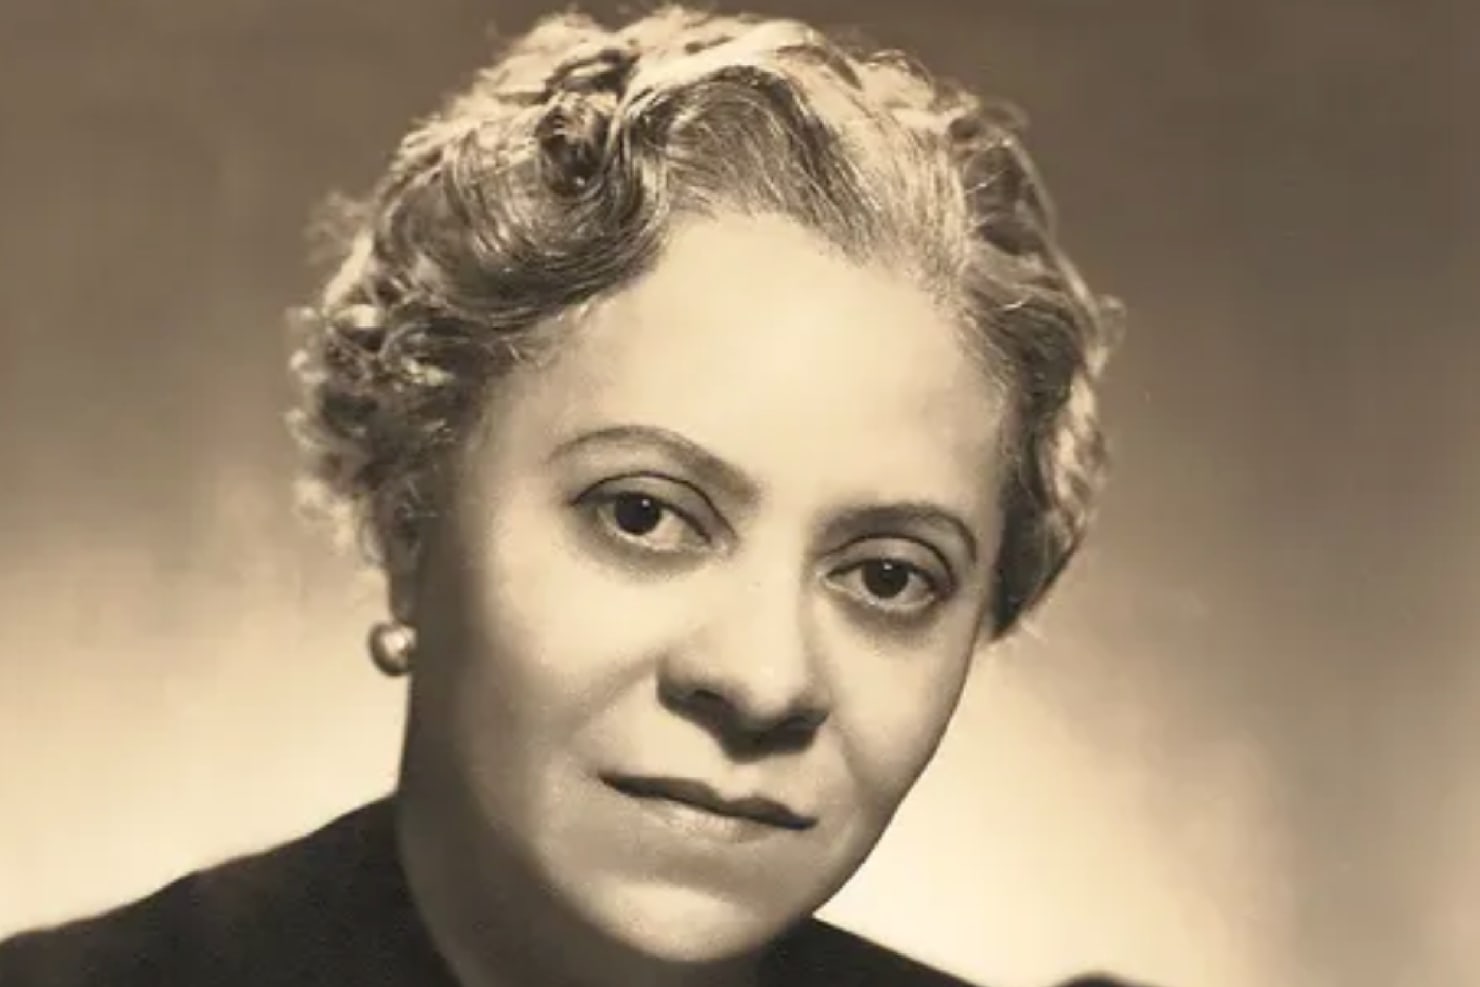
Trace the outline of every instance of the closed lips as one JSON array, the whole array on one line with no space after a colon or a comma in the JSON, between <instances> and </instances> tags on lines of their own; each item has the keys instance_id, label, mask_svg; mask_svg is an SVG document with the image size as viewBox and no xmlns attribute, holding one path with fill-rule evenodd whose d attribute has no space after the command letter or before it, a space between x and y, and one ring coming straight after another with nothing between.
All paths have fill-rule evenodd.
<instances>
[{"instance_id":1,"label":"closed lips","mask_svg":"<svg viewBox=\"0 0 1480 987\"><path fill-rule=\"evenodd\" d=\"M782 803L760 796L726 798L705 783L693 780L661 777L607 776L602 779L609 785L622 793L636 798L672 801L723 816L747 820L787 830L805 830L815 825L816 820L798 813Z\"/></svg>"}]
</instances>

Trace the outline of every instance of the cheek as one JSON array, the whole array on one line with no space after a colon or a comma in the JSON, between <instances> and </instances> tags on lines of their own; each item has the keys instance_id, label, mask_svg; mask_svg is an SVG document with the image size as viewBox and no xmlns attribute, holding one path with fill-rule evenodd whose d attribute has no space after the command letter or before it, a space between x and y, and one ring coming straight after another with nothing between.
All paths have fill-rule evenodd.
<instances>
[{"instance_id":1,"label":"cheek","mask_svg":"<svg viewBox=\"0 0 1480 987\"><path fill-rule=\"evenodd\" d=\"M853 657L833 674L834 721L852 776L861 796L878 811L889 812L902 800L932 758L957 706L971 662L971 635L945 633L911 647L860 647L856 639L843 652Z\"/></svg>"},{"instance_id":2,"label":"cheek","mask_svg":"<svg viewBox=\"0 0 1480 987\"><path fill-rule=\"evenodd\" d=\"M572 517L561 515L562 505L533 496L512 499L500 514L483 527L476 540L480 547L469 606L476 629L474 647L485 675L518 684L518 695L509 698L547 719L559 718L567 729L597 715L635 681L649 674L655 663L683 635L686 616L694 613L693 586L683 579L666 583L641 580L593 556Z\"/></svg>"}]
</instances>

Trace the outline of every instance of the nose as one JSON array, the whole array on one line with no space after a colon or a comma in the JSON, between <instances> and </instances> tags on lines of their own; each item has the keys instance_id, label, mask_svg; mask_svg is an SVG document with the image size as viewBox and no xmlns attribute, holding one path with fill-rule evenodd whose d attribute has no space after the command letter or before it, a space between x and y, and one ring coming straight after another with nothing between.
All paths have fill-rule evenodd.
<instances>
[{"instance_id":1,"label":"nose","mask_svg":"<svg viewBox=\"0 0 1480 987\"><path fill-rule=\"evenodd\" d=\"M697 634L667 652L658 676L662 699L672 710L704 726L724 744L732 756L754 756L768 752L806 747L830 713L831 701L811 619L804 577L784 571L750 583L731 595Z\"/></svg>"}]
</instances>

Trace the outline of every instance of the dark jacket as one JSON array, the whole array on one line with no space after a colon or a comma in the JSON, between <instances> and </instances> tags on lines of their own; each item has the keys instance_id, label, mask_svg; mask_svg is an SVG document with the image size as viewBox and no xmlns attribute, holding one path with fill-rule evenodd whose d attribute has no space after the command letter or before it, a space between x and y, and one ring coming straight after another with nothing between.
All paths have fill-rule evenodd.
<instances>
[{"instance_id":1,"label":"dark jacket","mask_svg":"<svg viewBox=\"0 0 1480 987\"><path fill-rule=\"evenodd\" d=\"M382 801L360 809L303 838L258 855L242 858L183 878L144 899L96 917L19 935L0 944L0 987L318 987L456 987L413 909L394 847L390 802ZM811 984L865 987L970 987L964 982L814 919L777 944L767 981L776 987ZM1090 977L1065 987L1117 987L1112 981Z\"/></svg>"}]
</instances>

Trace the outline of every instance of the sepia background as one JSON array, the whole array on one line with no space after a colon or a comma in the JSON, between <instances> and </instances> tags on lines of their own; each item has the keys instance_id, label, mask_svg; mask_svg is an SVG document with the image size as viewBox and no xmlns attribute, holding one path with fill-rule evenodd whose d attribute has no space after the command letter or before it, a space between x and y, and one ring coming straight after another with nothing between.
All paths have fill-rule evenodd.
<instances>
[{"instance_id":1,"label":"sepia background","mask_svg":"<svg viewBox=\"0 0 1480 987\"><path fill-rule=\"evenodd\" d=\"M875 858L828 913L897 947L987 983L1026 987L1094 967L1177 987L1447 985L1473 981L1480 954L1480 472L1480 220L1479 5L1408 0L911 0L768 1L751 7L854 26L1027 108L1033 148L1059 201L1065 237L1094 283L1127 299L1132 329L1107 382L1119 463L1092 548L1027 636L985 658L942 754ZM283 310L311 291L304 224L324 192L365 188L401 130L487 55L490 26L518 32L542 9L536 3L457 0L7 0L0 16L0 934L125 900L193 867L303 831L386 789L393 773L402 694L364 660L363 632L379 612L376 583L291 514Z\"/></svg>"}]
</instances>

